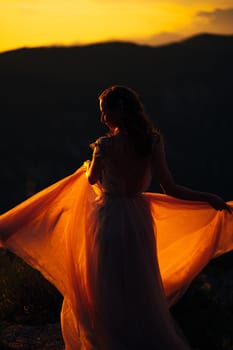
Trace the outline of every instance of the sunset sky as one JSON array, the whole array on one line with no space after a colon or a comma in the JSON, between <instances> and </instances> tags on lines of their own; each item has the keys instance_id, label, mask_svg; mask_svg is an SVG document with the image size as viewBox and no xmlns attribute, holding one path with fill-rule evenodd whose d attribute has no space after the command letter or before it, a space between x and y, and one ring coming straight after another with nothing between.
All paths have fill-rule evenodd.
<instances>
[{"instance_id":1,"label":"sunset sky","mask_svg":"<svg viewBox=\"0 0 233 350\"><path fill-rule=\"evenodd\" d=\"M233 0L166 0L160 1L150 0L35 0L0 0L0 52L26 46L31 47L49 45L58 45L83 44L109 40L125 40L154 45L178 39L202 32L233 34Z\"/></svg>"}]
</instances>

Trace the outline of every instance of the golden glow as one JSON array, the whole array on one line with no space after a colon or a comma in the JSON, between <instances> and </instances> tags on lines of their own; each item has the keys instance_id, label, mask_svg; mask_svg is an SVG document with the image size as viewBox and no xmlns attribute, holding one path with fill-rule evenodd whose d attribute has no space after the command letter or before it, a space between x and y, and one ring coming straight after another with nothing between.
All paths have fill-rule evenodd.
<instances>
[{"instance_id":1,"label":"golden glow","mask_svg":"<svg viewBox=\"0 0 233 350\"><path fill-rule=\"evenodd\" d=\"M24 46L34 46L64 44L67 45L71 44L86 43L107 40L136 40L145 38L163 32L173 32L177 33L182 32L195 31L195 14L201 11L213 11L217 8L230 8L230 1L193 1L179 0L176 1L132 0L27 0L0 0L0 30L1 34L0 45L0 51L11 49ZM202 18L203 23L205 19Z\"/></svg>"}]
</instances>

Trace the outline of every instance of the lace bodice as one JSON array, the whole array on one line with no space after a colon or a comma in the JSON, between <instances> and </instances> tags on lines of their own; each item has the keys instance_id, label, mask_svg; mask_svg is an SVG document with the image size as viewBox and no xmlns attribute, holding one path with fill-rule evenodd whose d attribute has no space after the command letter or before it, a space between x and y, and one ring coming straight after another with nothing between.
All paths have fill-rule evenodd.
<instances>
[{"instance_id":1,"label":"lace bodice","mask_svg":"<svg viewBox=\"0 0 233 350\"><path fill-rule=\"evenodd\" d=\"M141 157L135 152L134 148L127 135L122 135L118 134L118 135L107 137L103 137L97 140L95 144L98 149L99 155L102 159L102 168L100 182L103 191L115 195L135 195L146 190L150 184L151 180L151 155ZM158 136L154 136L153 144L158 143Z\"/></svg>"}]
</instances>

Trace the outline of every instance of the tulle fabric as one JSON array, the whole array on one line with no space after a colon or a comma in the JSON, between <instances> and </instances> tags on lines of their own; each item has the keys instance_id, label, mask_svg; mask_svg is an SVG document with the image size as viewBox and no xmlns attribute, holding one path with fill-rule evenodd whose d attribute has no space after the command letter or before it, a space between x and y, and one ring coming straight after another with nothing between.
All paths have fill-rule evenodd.
<instances>
[{"instance_id":1,"label":"tulle fabric","mask_svg":"<svg viewBox=\"0 0 233 350\"><path fill-rule=\"evenodd\" d=\"M175 303L183 294L193 279L212 258L233 249L233 216L226 211L216 211L206 203L180 200L166 195L153 193L144 193L133 196L112 196L103 192L100 187L89 185L85 173L85 168L81 167L75 173L40 192L6 213L0 216L0 228L1 246L10 249L43 274L64 296L61 318L62 331L67 350L128 350L137 349L184 350L190 347L176 334L167 306Z\"/></svg>"}]
</instances>

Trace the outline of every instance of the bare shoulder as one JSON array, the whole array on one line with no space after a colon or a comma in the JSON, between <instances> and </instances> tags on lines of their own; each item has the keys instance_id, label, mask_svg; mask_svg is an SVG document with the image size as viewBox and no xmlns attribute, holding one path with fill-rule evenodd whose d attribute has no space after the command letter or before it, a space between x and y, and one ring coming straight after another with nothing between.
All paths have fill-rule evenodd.
<instances>
[{"instance_id":1,"label":"bare shoulder","mask_svg":"<svg viewBox=\"0 0 233 350\"><path fill-rule=\"evenodd\" d=\"M94 149L96 146L108 144L110 142L111 136L102 136L98 138L93 142L89 145L91 149Z\"/></svg>"},{"instance_id":2,"label":"bare shoulder","mask_svg":"<svg viewBox=\"0 0 233 350\"><path fill-rule=\"evenodd\" d=\"M90 143L90 147L93 151L96 156L97 154L102 157L104 157L108 151L109 147L111 143L111 136L100 136L96 141L91 144Z\"/></svg>"},{"instance_id":3,"label":"bare shoulder","mask_svg":"<svg viewBox=\"0 0 233 350\"><path fill-rule=\"evenodd\" d=\"M101 145L109 145L112 140L112 136L102 136L96 140L96 144Z\"/></svg>"}]
</instances>

